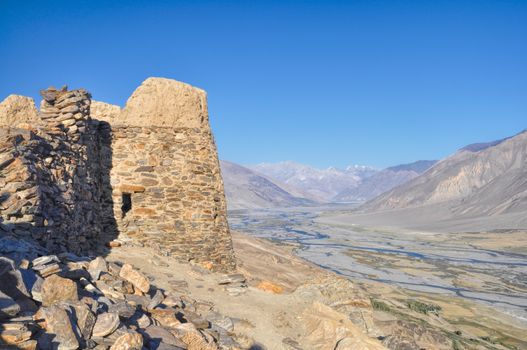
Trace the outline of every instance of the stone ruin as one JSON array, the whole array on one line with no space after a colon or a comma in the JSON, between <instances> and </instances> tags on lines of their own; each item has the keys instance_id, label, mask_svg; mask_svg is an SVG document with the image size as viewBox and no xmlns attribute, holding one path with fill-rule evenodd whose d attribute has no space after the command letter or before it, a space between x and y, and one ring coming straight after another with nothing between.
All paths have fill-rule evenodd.
<instances>
[{"instance_id":1,"label":"stone ruin","mask_svg":"<svg viewBox=\"0 0 527 350\"><path fill-rule=\"evenodd\" d=\"M116 106L94 101L86 90L49 89L41 91L42 100L39 112L30 98L12 95L0 104L0 234L5 230L27 239L36 240L50 252L90 253L115 240L154 247L160 252L182 260L208 264L217 270L228 270L234 267L232 243L226 217L226 203L216 148L209 124L205 91L174 80L150 77L132 94L123 110Z\"/></svg>"}]
</instances>

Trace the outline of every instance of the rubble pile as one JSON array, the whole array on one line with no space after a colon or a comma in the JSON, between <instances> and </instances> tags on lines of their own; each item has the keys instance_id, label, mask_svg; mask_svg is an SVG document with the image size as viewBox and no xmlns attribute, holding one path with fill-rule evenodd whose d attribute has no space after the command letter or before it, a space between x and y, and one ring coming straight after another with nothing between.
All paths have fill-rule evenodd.
<instances>
[{"instance_id":1,"label":"rubble pile","mask_svg":"<svg viewBox=\"0 0 527 350\"><path fill-rule=\"evenodd\" d=\"M176 350L180 349L197 350L239 349L240 345L232 338L233 323L231 319L216 312L213 304L196 300L180 292L170 292L154 287L143 273L129 264L109 262L100 256L94 258L80 257L69 252L57 255L40 256L31 260L0 256L0 349L61 349L65 350L86 349L137 350Z\"/></svg>"}]
</instances>

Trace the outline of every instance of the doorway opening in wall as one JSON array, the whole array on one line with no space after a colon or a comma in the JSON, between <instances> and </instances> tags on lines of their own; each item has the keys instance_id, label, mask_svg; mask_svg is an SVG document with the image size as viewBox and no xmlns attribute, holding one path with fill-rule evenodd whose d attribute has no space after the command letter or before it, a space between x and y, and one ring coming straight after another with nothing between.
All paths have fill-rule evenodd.
<instances>
[{"instance_id":1,"label":"doorway opening in wall","mask_svg":"<svg viewBox=\"0 0 527 350\"><path fill-rule=\"evenodd\" d=\"M122 205L121 209L122 213L122 218L124 218L128 212L132 209L132 201L131 194L129 193L123 193L122 196Z\"/></svg>"}]
</instances>

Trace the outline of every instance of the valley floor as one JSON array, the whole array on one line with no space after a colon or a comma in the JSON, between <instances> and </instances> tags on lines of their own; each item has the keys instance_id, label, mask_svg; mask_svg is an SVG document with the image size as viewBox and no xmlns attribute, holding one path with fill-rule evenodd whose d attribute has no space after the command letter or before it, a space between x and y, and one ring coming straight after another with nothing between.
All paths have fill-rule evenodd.
<instances>
[{"instance_id":1,"label":"valley floor","mask_svg":"<svg viewBox=\"0 0 527 350\"><path fill-rule=\"evenodd\" d=\"M392 305L414 299L425 300L442 308L443 317L467 331L474 332L479 336L511 340L511 345L517 341L527 342L527 235L525 231L511 230L488 232L461 232L455 233L397 229L393 227L376 227L372 225L356 225L348 214L342 214L343 206L314 208L296 208L284 210L267 210L235 211L229 214L231 227L294 249L296 254L320 266L356 281L360 281L372 298L382 300Z\"/></svg>"}]
</instances>

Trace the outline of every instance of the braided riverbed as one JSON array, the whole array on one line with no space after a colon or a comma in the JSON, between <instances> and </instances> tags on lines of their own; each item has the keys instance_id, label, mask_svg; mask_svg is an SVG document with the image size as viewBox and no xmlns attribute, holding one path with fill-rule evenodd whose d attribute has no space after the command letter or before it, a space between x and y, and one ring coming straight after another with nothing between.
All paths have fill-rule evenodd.
<instances>
[{"instance_id":1,"label":"braided riverbed","mask_svg":"<svg viewBox=\"0 0 527 350\"><path fill-rule=\"evenodd\" d=\"M393 229L365 227L339 221L337 214L347 208L341 205L315 208L297 208L282 210L253 210L235 211L230 213L231 228L275 241L280 244L294 244L296 254L327 269L356 280L381 282L396 285L409 290L427 293L436 293L455 296L491 306L497 310L513 317L521 324L527 325L527 240L525 233L516 231L452 233L413 232Z\"/></svg>"}]
</instances>

